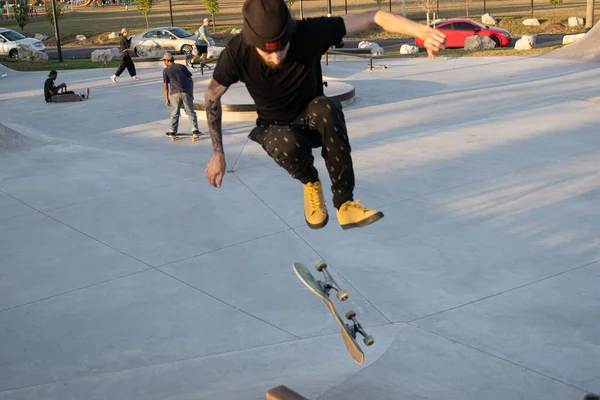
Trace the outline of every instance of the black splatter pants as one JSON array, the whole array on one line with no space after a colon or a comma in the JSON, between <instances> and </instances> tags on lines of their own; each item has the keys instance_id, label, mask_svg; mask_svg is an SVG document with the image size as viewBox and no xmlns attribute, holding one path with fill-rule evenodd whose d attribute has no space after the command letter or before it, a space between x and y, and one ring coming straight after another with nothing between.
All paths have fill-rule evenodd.
<instances>
[{"instance_id":1,"label":"black splatter pants","mask_svg":"<svg viewBox=\"0 0 600 400\"><path fill-rule=\"evenodd\" d=\"M342 106L337 100L321 95L313 100L290 125L259 125L249 134L249 138L260 144L271 157L294 178L305 184L309 182L315 182L319 180L317 171L314 166L313 148L321 147L321 154L324 160L332 183L333 205L337 209L348 200L352 201L355 182L350 146Z\"/></svg>"}]
</instances>

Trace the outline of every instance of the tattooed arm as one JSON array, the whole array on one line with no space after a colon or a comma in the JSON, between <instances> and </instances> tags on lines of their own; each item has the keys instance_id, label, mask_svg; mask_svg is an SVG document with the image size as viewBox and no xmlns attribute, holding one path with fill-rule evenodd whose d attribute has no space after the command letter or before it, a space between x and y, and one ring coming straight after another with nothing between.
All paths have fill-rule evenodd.
<instances>
[{"instance_id":1,"label":"tattooed arm","mask_svg":"<svg viewBox=\"0 0 600 400\"><path fill-rule=\"evenodd\" d=\"M225 172L226 165L222 140L222 115L221 98L228 88L221 85L212 78L205 95L205 104L207 116L207 121L211 137L213 149L213 155L206 167L206 172L207 178L210 184L215 187L220 188Z\"/></svg>"}]
</instances>

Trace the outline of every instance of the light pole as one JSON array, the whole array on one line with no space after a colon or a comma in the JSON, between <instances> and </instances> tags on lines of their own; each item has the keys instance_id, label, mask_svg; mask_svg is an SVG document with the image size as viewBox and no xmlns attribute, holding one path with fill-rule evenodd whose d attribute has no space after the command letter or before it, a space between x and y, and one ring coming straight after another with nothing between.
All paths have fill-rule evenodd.
<instances>
[{"instance_id":1,"label":"light pole","mask_svg":"<svg viewBox=\"0 0 600 400\"><path fill-rule=\"evenodd\" d=\"M171 25L173 28L174 24L173 20L172 5L172 0L169 0L169 7L170 17Z\"/></svg>"},{"instance_id":2,"label":"light pole","mask_svg":"<svg viewBox=\"0 0 600 400\"><path fill-rule=\"evenodd\" d=\"M586 28L588 28L588 29L593 27L594 9L595 3L594 5L595 0L587 0L586 21Z\"/></svg>"},{"instance_id":3,"label":"light pole","mask_svg":"<svg viewBox=\"0 0 600 400\"><path fill-rule=\"evenodd\" d=\"M60 38L59 33L58 21L56 9L56 5L55 0L51 0L53 12L53 19L55 34L57 41L57 45L58 61L59 63L63 62L61 46Z\"/></svg>"}]
</instances>

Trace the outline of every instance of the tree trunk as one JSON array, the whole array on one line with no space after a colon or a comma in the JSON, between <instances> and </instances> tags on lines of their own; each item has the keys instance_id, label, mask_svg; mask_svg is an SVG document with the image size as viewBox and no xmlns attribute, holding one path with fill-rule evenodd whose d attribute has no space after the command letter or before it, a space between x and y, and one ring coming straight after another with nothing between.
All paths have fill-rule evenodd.
<instances>
[{"instance_id":1,"label":"tree trunk","mask_svg":"<svg viewBox=\"0 0 600 400\"><path fill-rule=\"evenodd\" d=\"M145 18L147 27L147 29L149 29L149 25L148 16L149 15L145 14Z\"/></svg>"}]
</instances>

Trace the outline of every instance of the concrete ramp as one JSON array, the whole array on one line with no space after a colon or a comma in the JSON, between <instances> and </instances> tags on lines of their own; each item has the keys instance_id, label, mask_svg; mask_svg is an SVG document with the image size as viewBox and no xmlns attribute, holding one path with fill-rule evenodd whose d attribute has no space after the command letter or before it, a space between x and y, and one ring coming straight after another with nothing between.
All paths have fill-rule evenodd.
<instances>
[{"instance_id":1,"label":"concrete ramp","mask_svg":"<svg viewBox=\"0 0 600 400\"><path fill-rule=\"evenodd\" d=\"M546 54L542 57L561 59L572 61L579 61L600 62L600 26L596 25L578 41Z\"/></svg>"},{"instance_id":2,"label":"concrete ramp","mask_svg":"<svg viewBox=\"0 0 600 400\"><path fill-rule=\"evenodd\" d=\"M17 152L26 150L30 149L39 145L39 141L30 138L12 129L0 124L0 154L4 154Z\"/></svg>"}]
</instances>

